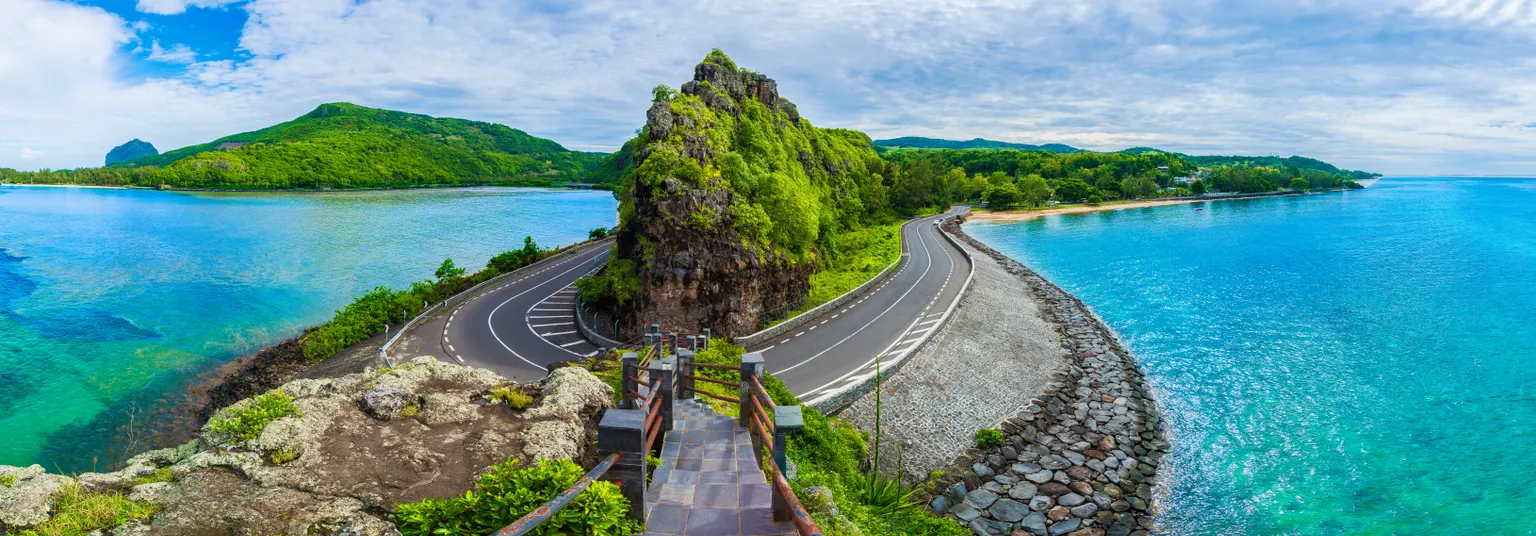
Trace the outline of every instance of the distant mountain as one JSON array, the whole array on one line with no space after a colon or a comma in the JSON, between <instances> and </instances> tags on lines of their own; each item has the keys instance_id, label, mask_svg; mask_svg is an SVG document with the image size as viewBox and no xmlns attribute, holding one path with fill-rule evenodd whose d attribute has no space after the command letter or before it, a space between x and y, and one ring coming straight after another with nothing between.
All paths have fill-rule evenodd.
<instances>
[{"instance_id":1,"label":"distant mountain","mask_svg":"<svg viewBox=\"0 0 1536 536\"><path fill-rule=\"evenodd\" d=\"M330 103L294 120L263 129L224 137L210 142L112 164L108 170L133 171L127 182L191 188L352 188L471 184L552 184L578 181L606 155L567 150L557 143L503 125L369 108L347 103Z\"/></svg>"},{"instance_id":2,"label":"distant mountain","mask_svg":"<svg viewBox=\"0 0 1536 536\"><path fill-rule=\"evenodd\" d=\"M109 165L148 156L155 156L159 154L158 150L151 144L135 138L135 139L114 148L106 154L105 165Z\"/></svg>"},{"instance_id":3,"label":"distant mountain","mask_svg":"<svg viewBox=\"0 0 1536 536\"><path fill-rule=\"evenodd\" d=\"M965 141L948 140L922 137L901 137L892 139L880 140L874 140L873 144L878 147L906 148L949 149L1005 149L1036 150L1067 154L1084 151L1067 145L1054 143L1041 145L1035 145L1006 142L976 138Z\"/></svg>"}]
</instances>

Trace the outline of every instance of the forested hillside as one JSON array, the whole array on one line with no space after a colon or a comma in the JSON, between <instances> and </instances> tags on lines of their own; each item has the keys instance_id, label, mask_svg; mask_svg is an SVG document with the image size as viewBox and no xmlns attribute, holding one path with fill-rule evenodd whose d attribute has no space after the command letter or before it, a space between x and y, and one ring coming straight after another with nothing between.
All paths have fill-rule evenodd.
<instances>
[{"instance_id":1,"label":"forested hillside","mask_svg":"<svg viewBox=\"0 0 1536 536\"><path fill-rule=\"evenodd\" d=\"M1070 153L1083 152L1083 150L1067 145L1055 143L1036 145L996 141L979 138L963 141L939 139L922 137L902 137L893 139L875 140L873 143L880 152L896 148L939 149L996 149L1001 148L1027 150L1038 150L1059 153Z\"/></svg>"},{"instance_id":2,"label":"forested hillside","mask_svg":"<svg viewBox=\"0 0 1536 536\"><path fill-rule=\"evenodd\" d=\"M535 137L504 125L367 108L347 103L325 104L293 121L196 145L98 168L61 171L20 172L0 169L0 178L8 182L223 189L331 189L486 184L551 184L577 182L605 155L570 151L553 141Z\"/></svg>"}]
</instances>

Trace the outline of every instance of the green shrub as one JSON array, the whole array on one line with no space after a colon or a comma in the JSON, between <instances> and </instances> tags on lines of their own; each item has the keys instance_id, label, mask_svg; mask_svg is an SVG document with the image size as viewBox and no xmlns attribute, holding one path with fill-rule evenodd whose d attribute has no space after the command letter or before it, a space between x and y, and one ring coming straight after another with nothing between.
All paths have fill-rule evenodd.
<instances>
[{"instance_id":1,"label":"green shrub","mask_svg":"<svg viewBox=\"0 0 1536 536\"><path fill-rule=\"evenodd\" d=\"M140 485L152 483L170 482L174 481L174 476L170 467L166 467L158 469L152 474L136 478L134 481L135 485Z\"/></svg>"},{"instance_id":2,"label":"green shrub","mask_svg":"<svg viewBox=\"0 0 1536 536\"><path fill-rule=\"evenodd\" d=\"M1092 194L1087 200L1086 204L1091 206L1094 205L1098 205L1103 202L1103 198L1098 194Z\"/></svg>"},{"instance_id":3,"label":"green shrub","mask_svg":"<svg viewBox=\"0 0 1536 536\"><path fill-rule=\"evenodd\" d=\"M583 302L590 305L611 306L624 303L639 296L643 291L643 284L639 277L636 262L628 259L612 260L601 273L577 279L575 283Z\"/></svg>"},{"instance_id":4,"label":"green shrub","mask_svg":"<svg viewBox=\"0 0 1536 536\"><path fill-rule=\"evenodd\" d=\"M227 410L225 417L217 417L209 421L208 426L211 431L230 437L234 442L244 445L258 438L267 425L273 421L287 416L300 415L294 403L294 399L278 389L250 399L248 404Z\"/></svg>"},{"instance_id":5,"label":"green shrub","mask_svg":"<svg viewBox=\"0 0 1536 536\"><path fill-rule=\"evenodd\" d=\"M1003 434L998 429L982 429L977 431L975 435L978 446L982 448L989 448L1001 445L1003 438Z\"/></svg>"},{"instance_id":6,"label":"green shrub","mask_svg":"<svg viewBox=\"0 0 1536 536\"><path fill-rule=\"evenodd\" d=\"M0 476L0 487L10 487L14 485L16 481L16 476L13 474L5 474Z\"/></svg>"},{"instance_id":7,"label":"green shrub","mask_svg":"<svg viewBox=\"0 0 1536 536\"><path fill-rule=\"evenodd\" d=\"M521 410L533 401L533 398L518 388L512 387L498 387L493 389L487 397L492 400L504 403L511 408L515 410Z\"/></svg>"},{"instance_id":8,"label":"green shrub","mask_svg":"<svg viewBox=\"0 0 1536 536\"><path fill-rule=\"evenodd\" d=\"M70 483L52 495L52 516L46 521L32 529L20 532L20 536L76 536L115 527L128 521L147 519L161 508L152 504L129 501L123 493L115 491L103 492L93 492L78 484Z\"/></svg>"},{"instance_id":9,"label":"green shrub","mask_svg":"<svg viewBox=\"0 0 1536 536\"><path fill-rule=\"evenodd\" d=\"M609 233L608 229L604 227L598 227L589 231L589 240L597 240L602 239L607 237Z\"/></svg>"},{"instance_id":10,"label":"green shrub","mask_svg":"<svg viewBox=\"0 0 1536 536\"><path fill-rule=\"evenodd\" d=\"M418 503L396 505L395 521L403 536L482 536L496 532L564 492L585 474L582 468L567 459L541 460L535 467L519 468L516 459L492 468L489 472L476 478L474 488L462 496L444 500L429 499ZM549 518L530 533L534 535L564 535L625 536L641 532L643 524L628 518L629 502L612 482L593 483L563 509Z\"/></svg>"}]
</instances>

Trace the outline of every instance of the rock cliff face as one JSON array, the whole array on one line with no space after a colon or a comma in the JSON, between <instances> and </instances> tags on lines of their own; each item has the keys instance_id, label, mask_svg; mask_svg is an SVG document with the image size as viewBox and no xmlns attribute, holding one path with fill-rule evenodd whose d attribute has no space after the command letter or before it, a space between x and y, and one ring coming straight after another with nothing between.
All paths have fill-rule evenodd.
<instances>
[{"instance_id":1,"label":"rock cliff face","mask_svg":"<svg viewBox=\"0 0 1536 536\"><path fill-rule=\"evenodd\" d=\"M694 331L705 326L732 337L751 333L804 301L809 292L809 279L817 267L818 238L841 227L843 218L861 218L864 207L844 207L851 193L870 180L864 164L875 155L867 137L855 132L817 129L801 118L795 106L780 96L774 79L738 68L717 50L696 66L693 77L676 92L658 87L644 130L615 160L630 169L618 194L621 203L616 265L638 280L639 296L622 302L617 309L629 335L654 322L667 330Z\"/></svg>"},{"instance_id":2,"label":"rock cliff face","mask_svg":"<svg viewBox=\"0 0 1536 536\"><path fill-rule=\"evenodd\" d=\"M487 399L489 389L512 384L491 371L441 363L427 356L385 372L371 371L328 380L300 379L279 388L293 398L299 414L271 421L254 440L239 442L206 426L200 438L179 447L149 452L129 459L127 468L110 474L86 473L73 478L45 473L42 467L0 467L0 499L0 532L40 524L50 517L52 495L65 486L78 485L94 491L126 491L130 499L161 507L151 518L114 528L115 535L294 534L398 535L388 515L395 504L463 495L478 472L514 457L528 464L539 458L582 458L595 438L595 414L611 405L611 388L579 367L558 369L546 381L521 387L539 398L521 413ZM137 480L169 469L172 481L143 483ZM215 417L227 416L253 403L248 399L219 412Z\"/></svg>"},{"instance_id":3,"label":"rock cliff face","mask_svg":"<svg viewBox=\"0 0 1536 536\"><path fill-rule=\"evenodd\" d=\"M105 165L111 165L115 163L127 161L146 156L154 156L159 154L158 150L151 144L138 139L134 139L113 149L106 155L105 161Z\"/></svg>"}]
</instances>

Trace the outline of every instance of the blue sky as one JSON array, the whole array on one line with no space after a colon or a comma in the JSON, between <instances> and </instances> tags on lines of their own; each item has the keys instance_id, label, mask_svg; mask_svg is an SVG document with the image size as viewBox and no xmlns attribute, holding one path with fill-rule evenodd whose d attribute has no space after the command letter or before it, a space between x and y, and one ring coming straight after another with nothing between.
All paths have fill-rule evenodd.
<instances>
[{"instance_id":1,"label":"blue sky","mask_svg":"<svg viewBox=\"0 0 1536 536\"><path fill-rule=\"evenodd\" d=\"M642 123L651 86L681 84L708 49L720 46L741 64L778 79L782 93L817 125L862 129L877 138L910 135L1069 144L1103 151L1145 145L1195 154L1299 154L1393 175L1536 175L1536 0L1326 0L1268 1L1176 0L776 2L401 0L114 0L108 1L0 0L0 133L0 167L27 169L97 166L108 149L133 137L150 141L163 151L291 119L321 103L335 101L504 123L582 150L614 150Z\"/></svg>"}]
</instances>

